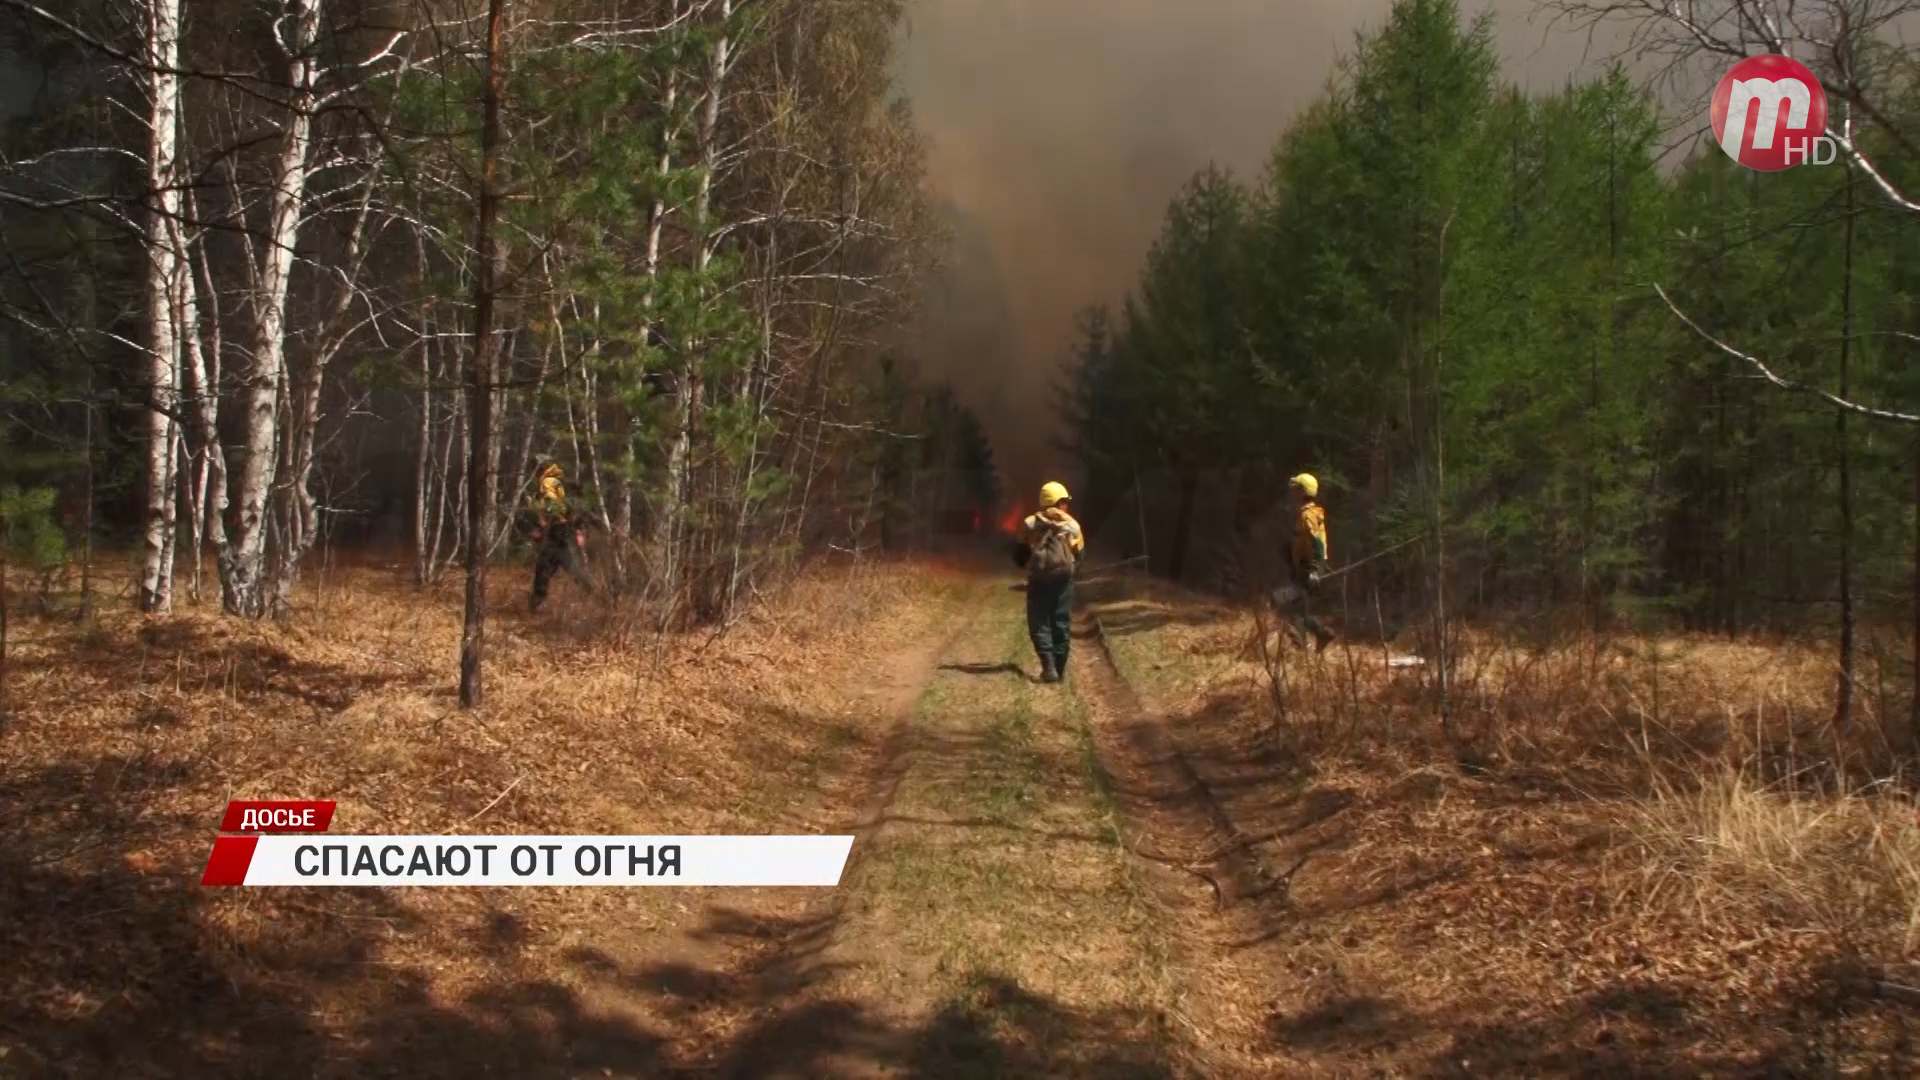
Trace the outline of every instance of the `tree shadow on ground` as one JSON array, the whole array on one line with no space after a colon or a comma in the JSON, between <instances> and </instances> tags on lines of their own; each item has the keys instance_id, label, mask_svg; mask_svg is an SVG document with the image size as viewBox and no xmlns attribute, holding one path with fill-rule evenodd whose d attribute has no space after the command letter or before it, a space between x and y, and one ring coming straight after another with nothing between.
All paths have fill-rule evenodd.
<instances>
[{"instance_id":1,"label":"tree shadow on ground","mask_svg":"<svg viewBox=\"0 0 1920 1080\"><path fill-rule=\"evenodd\" d=\"M0 772L0 980L0 1077L314 1076L319 1077L833 1076L881 1071L924 1077L1171 1075L1165 1045L1138 1036L1155 1018L1079 1011L989 973L930 1016L902 1021L874 1002L827 994L821 980L838 969L826 955L835 922L829 912L780 921L712 905L694 936L716 945L716 963L616 961L581 948L534 966L528 924L497 891L460 913L408 891L372 889L204 889L196 878L213 823L155 811L163 793L204 782L198 761L134 757ZM161 864L140 856L150 848L173 855Z\"/></svg>"},{"instance_id":2,"label":"tree shadow on ground","mask_svg":"<svg viewBox=\"0 0 1920 1080\"><path fill-rule=\"evenodd\" d=\"M1266 1027L1277 1047L1320 1065L1396 1062L1422 1076L1641 1077L1675 1078L1700 1076L1787 1077L1834 1075L1843 1062L1857 1075L1910 1076L1915 1065L1909 1018L1895 1015L1891 1027L1868 1039L1840 1021L1846 1013L1876 1006L1873 995L1828 972L1818 972L1801 994L1740 1006L1739 1016L1717 1015L1680 988L1659 982L1624 980L1549 1008L1518 998L1429 1012L1367 994L1334 995L1296 1013L1272 1013ZM1736 1050L1727 1038L1729 1021L1739 1024L1744 1043Z\"/></svg>"},{"instance_id":3,"label":"tree shadow on ground","mask_svg":"<svg viewBox=\"0 0 1920 1080\"><path fill-rule=\"evenodd\" d=\"M1104 633L1118 637L1148 632L1172 625L1197 626L1213 626L1232 616L1228 613L1207 609L1194 609L1139 602L1128 603L1110 602L1097 614ZM1079 598L1093 603L1089 598Z\"/></svg>"},{"instance_id":4,"label":"tree shadow on ground","mask_svg":"<svg viewBox=\"0 0 1920 1080\"><path fill-rule=\"evenodd\" d=\"M527 927L491 902L461 948L483 976L452 990L431 971L442 962L396 948L436 929L405 892L367 889L207 890L175 869L157 872L124 855L166 834L211 833L208 823L155 817L148 796L194 780L194 762L109 759L0 774L0 994L0 1076L637 1077L821 1077L883 1073L920 1077L1168 1077L1185 1073L1163 1018L1131 1010L1085 1010L1037 993L998 972L979 973L927 1015L902 1021L879 1002L833 993L835 914L831 910L773 919L713 903L692 936L714 946L715 962L621 960L579 947L537 972L523 964ZM1838 959L1744 1018L1710 1014L1675 986L1629 981L1543 1011L1533 1003L1496 1003L1469 1013L1422 1013L1368 996L1326 999L1296 1013L1271 1017L1268 1032L1276 1047L1304 1058L1347 1063L1393 1054L1415 1040L1439 1041L1415 1072L1435 1076L1803 1076L1865 1062L1871 1075L1911 1075L1910 1006L1891 1001L1878 973ZM1740 1057L1715 1049L1714 1036L1734 1021L1758 1035L1756 1052ZM1868 1011L1895 1025L1894 1035L1865 1045L1847 1021Z\"/></svg>"},{"instance_id":5,"label":"tree shadow on ground","mask_svg":"<svg viewBox=\"0 0 1920 1080\"><path fill-rule=\"evenodd\" d=\"M946 663L939 665L938 670L978 676L1001 674L1025 675L1024 669L1018 663L1001 661L1003 662L972 662Z\"/></svg>"},{"instance_id":6,"label":"tree shadow on ground","mask_svg":"<svg viewBox=\"0 0 1920 1080\"><path fill-rule=\"evenodd\" d=\"M823 992L828 979L851 965L828 957L838 919L831 911L795 918L770 918L715 905L696 936L729 944L726 955L745 958L722 970L661 963L626 970L602 955L588 961L603 979L655 1003L654 1007L694 1027L722 1026L734 1032L725 1040L690 1043L672 1073L749 1078L888 1074L933 1078L1012 1077L1169 1077L1176 1074L1162 1018L1127 1009L1081 1010L1028 990L1003 974L977 973L926 1017L906 1024L887 1016L884 1004ZM733 1017L751 1017L744 1026L727 1022Z\"/></svg>"},{"instance_id":7,"label":"tree shadow on ground","mask_svg":"<svg viewBox=\"0 0 1920 1080\"><path fill-rule=\"evenodd\" d=\"M491 625L549 649L570 650L604 645L610 639L629 643L629 647L642 650L661 645L658 609L646 607L633 597L612 596L600 588L589 588L564 573L555 575L547 598L536 611L529 606L531 567L495 568L499 580L488 582L488 615Z\"/></svg>"},{"instance_id":8,"label":"tree shadow on ground","mask_svg":"<svg viewBox=\"0 0 1920 1080\"><path fill-rule=\"evenodd\" d=\"M264 634L231 632L221 623L179 620L174 622L99 624L74 635L67 646L13 661L19 673L46 672L82 676L108 686L124 686L138 671L152 688L170 687L189 692L215 690L237 704L258 705L276 698L290 698L331 714L347 708L358 696L417 681L414 675L396 666L370 673L361 666L338 665L302 659ZM179 719L157 704L147 718L156 723L171 723Z\"/></svg>"},{"instance_id":9,"label":"tree shadow on ground","mask_svg":"<svg viewBox=\"0 0 1920 1080\"><path fill-rule=\"evenodd\" d=\"M1790 988L1757 983L1752 993L1730 995L1715 975L1666 983L1627 979L1583 996L1455 989L1436 996L1396 984L1390 970L1375 980L1327 976L1335 993L1270 1017L1266 1030L1276 1051L1336 1075L1660 1077L1723 1076L1920 1075L1911 1032L1920 1010L1898 992L1911 978L1877 977L1857 963L1809 958ZM1391 844L1369 855L1366 875L1328 879L1288 909L1285 920L1230 946L1237 950L1284 939L1317 956L1356 947L1353 927L1381 929L1388 909L1433 913L1432 895L1472 883L1496 892L1509 875L1545 874L1564 884L1585 881L1584 867L1609 845L1608 827L1579 812L1594 796L1538 769L1508 767L1466 776L1442 766L1414 770L1385 785L1352 787L1356 754L1336 769L1312 766L1316 748L1297 739L1282 748L1218 699L1167 724L1168 733L1242 831L1286 866L1320 848L1366 839L1352 834L1387 821L1399 826L1445 801L1457 801L1491 824L1534 819L1542 829L1473 834L1473 845L1402 850ZM1291 754L1307 759L1290 771Z\"/></svg>"}]
</instances>

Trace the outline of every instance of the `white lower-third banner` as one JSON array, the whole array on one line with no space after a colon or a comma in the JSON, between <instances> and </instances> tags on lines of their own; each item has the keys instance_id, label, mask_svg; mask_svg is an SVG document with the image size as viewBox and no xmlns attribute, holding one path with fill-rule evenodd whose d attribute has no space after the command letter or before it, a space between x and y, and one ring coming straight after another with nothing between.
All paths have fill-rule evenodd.
<instances>
[{"instance_id":1,"label":"white lower-third banner","mask_svg":"<svg viewBox=\"0 0 1920 1080\"><path fill-rule=\"evenodd\" d=\"M850 852L853 836L344 836L322 835L219 836L215 842L202 884L212 886L837 886Z\"/></svg>"}]
</instances>

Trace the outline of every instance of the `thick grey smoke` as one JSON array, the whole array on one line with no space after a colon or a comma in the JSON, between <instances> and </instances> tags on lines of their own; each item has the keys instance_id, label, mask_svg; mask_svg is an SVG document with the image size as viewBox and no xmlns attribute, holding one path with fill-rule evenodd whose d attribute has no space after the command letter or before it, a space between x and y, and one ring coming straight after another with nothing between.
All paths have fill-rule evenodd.
<instances>
[{"instance_id":1,"label":"thick grey smoke","mask_svg":"<svg viewBox=\"0 0 1920 1080\"><path fill-rule=\"evenodd\" d=\"M931 142L930 180L957 236L952 262L930 303L923 347L932 374L952 378L963 399L978 410L1016 496L1050 475L1072 475L1068 454L1054 448L1053 390L1069 352L1075 311L1092 302L1116 302L1131 287L1169 201L1194 173L1213 161L1244 179L1255 179L1290 119L1323 89L1360 28L1381 24L1389 0L909 0L908 27L898 78ZM1508 76L1534 89L1552 89L1598 61L1583 62L1584 36L1550 30L1528 0L1499 0L1493 5Z\"/></svg>"}]
</instances>

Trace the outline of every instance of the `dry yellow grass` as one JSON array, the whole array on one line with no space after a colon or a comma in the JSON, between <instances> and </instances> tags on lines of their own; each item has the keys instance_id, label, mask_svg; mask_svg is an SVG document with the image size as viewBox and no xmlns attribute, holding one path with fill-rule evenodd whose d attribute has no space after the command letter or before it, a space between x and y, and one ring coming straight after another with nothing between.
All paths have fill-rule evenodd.
<instances>
[{"instance_id":1,"label":"dry yellow grass","mask_svg":"<svg viewBox=\"0 0 1920 1080\"><path fill-rule=\"evenodd\" d=\"M1165 721L1234 824L1289 881L1289 903L1258 948L1269 977L1267 1027L1304 1068L1397 1075L1823 1072L1911 1073L1910 1011L1920 992L1914 924L1920 832L1911 795L1901 783L1868 780L1892 758L1875 697L1864 693L1853 730L1837 739L1830 728L1833 663L1822 651L1791 642L1579 637L1532 647L1484 630L1463 635L1453 691L1453 738L1440 734L1429 670L1390 670L1384 660L1410 646L1343 642L1318 659L1296 648L1263 660L1255 615L1138 579L1093 597L1122 670Z\"/></svg>"},{"instance_id":2,"label":"dry yellow grass","mask_svg":"<svg viewBox=\"0 0 1920 1080\"><path fill-rule=\"evenodd\" d=\"M713 833L817 830L843 823L845 784L884 732L856 691L871 658L931 630L969 579L961 568L875 564L822 568L767 598L725 635L616 635L607 614L563 581L546 611L524 614L524 573L493 573L485 710L463 713L453 699L460 612L458 589L414 590L394 567L356 567L304 586L288 622L251 624L192 607L152 620L104 606L97 621L16 620L11 646L13 719L0 747L0 1067L128 1074L242 1071L463 1073L459 1067L573 1059L577 1041L600 1039L608 1066L662 1057L674 1012L635 1016L615 998L658 1002L651 992L599 993L594 988L644 978L588 946L611 936L642 958L697 906L680 890L201 890L197 883L226 800L234 798L337 798L335 831L413 833Z\"/></svg>"},{"instance_id":3,"label":"dry yellow grass","mask_svg":"<svg viewBox=\"0 0 1920 1080\"><path fill-rule=\"evenodd\" d=\"M1631 830L1645 853L1645 893L1651 902L1670 898L1684 904L1704 924L1750 925L1762 920L1857 935L1873 950L1909 954L1920 941L1920 827L1910 802L1871 791L1812 793L1757 782L1747 770L1730 766L1678 783L1661 779L1653 796L1636 806Z\"/></svg>"}]
</instances>

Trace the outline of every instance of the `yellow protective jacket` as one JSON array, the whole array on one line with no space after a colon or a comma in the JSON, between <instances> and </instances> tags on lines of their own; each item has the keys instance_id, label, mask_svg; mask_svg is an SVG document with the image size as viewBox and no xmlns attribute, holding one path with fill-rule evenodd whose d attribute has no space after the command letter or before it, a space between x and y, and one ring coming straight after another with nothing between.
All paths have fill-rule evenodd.
<instances>
[{"instance_id":1,"label":"yellow protective jacket","mask_svg":"<svg viewBox=\"0 0 1920 1080\"><path fill-rule=\"evenodd\" d=\"M1325 571L1328 556L1328 549L1326 527L1326 515L1323 507L1315 501L1309 500L1301 507L1296 521L1291 554L1294 565Z\"/></svg>"},{"instance_id":2,"label":"yellow protective jacket","mask_svg":"<svg viewBox=\"0 0 1920 1080\"><path fill-rule=\"evenodd\" d=\"M1065 525L1068 531L1070 548L1077 557L1084 553L1084 535L1080 524L1065 510L1057 506L1045 509L1022 520L1017 537L1018 542L1030 547L1038 537L1038 519L1043 518L1056 525Z\"/></svg>"},{"instance_id":3,"label":"yellow protective jacket","mask_svg":"<svg viewBox=\"0 0 1920 1080\"><path fill-rule=\"evenodd\" d=\"M561 479L557 476L547 476L540 480L538 491L532 499L532 508L536 513L539 527L543 529L553 523L567 520L569 516L567 500Z\"/></svg>"}]
</instances>

